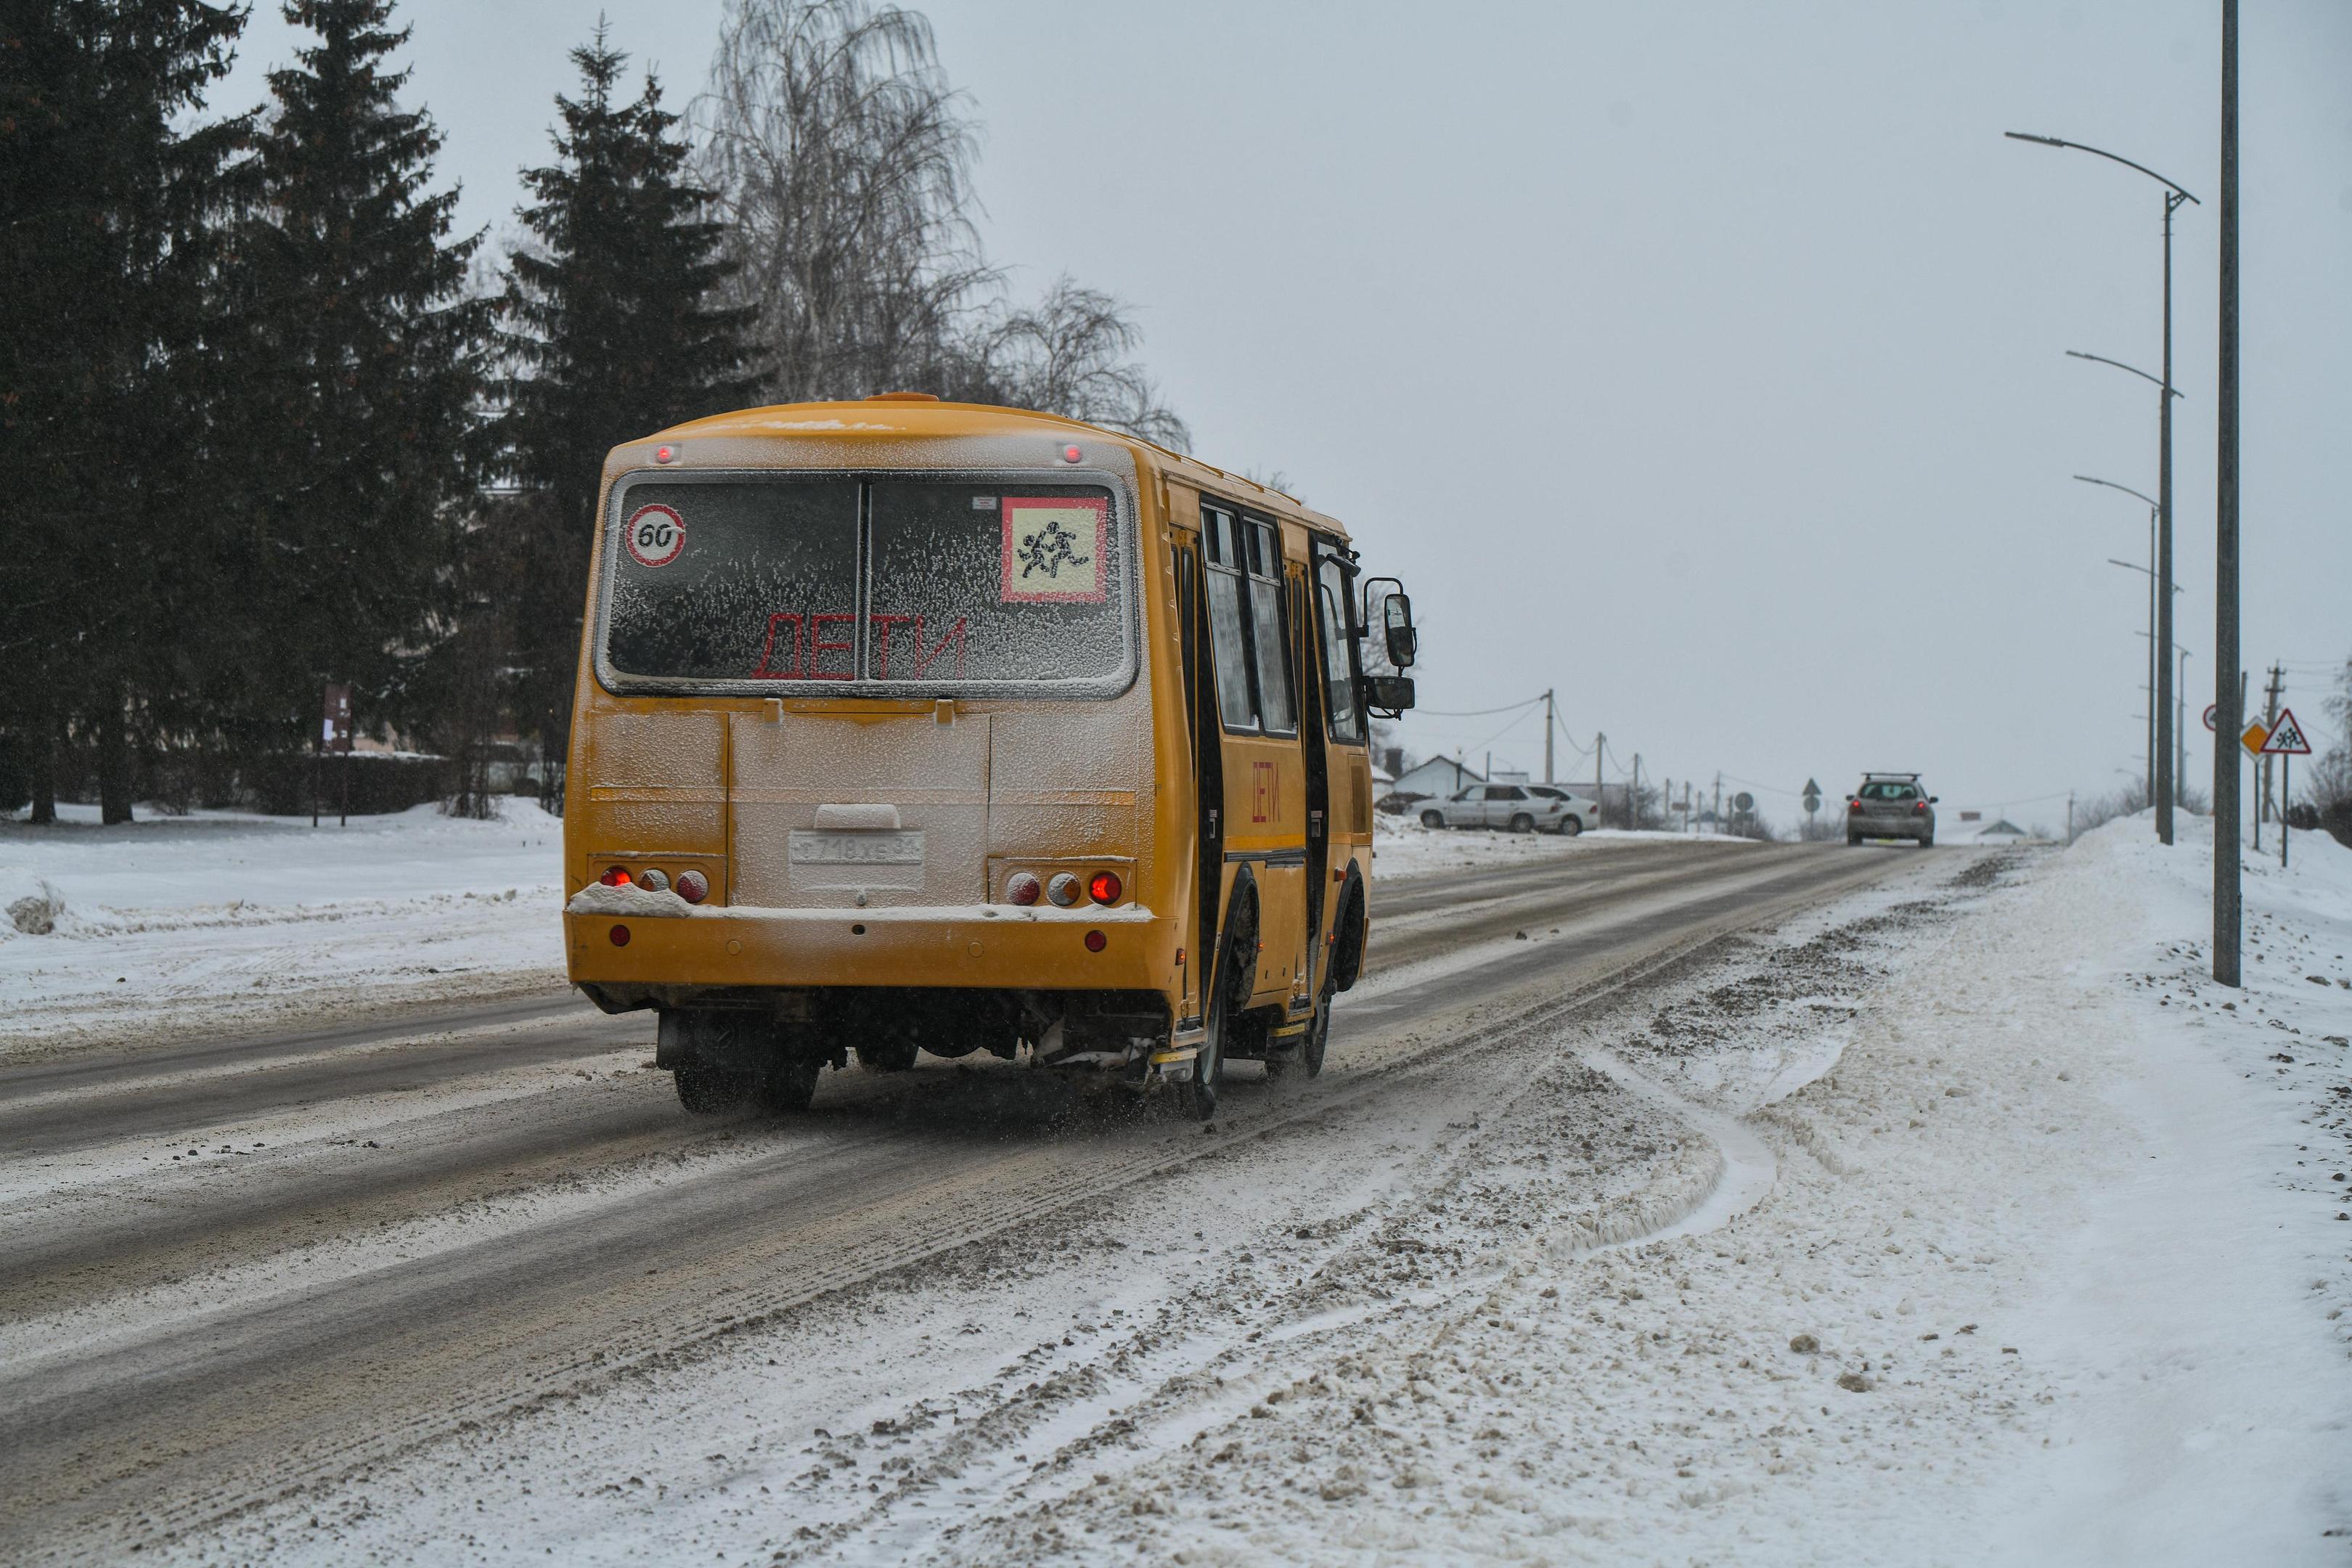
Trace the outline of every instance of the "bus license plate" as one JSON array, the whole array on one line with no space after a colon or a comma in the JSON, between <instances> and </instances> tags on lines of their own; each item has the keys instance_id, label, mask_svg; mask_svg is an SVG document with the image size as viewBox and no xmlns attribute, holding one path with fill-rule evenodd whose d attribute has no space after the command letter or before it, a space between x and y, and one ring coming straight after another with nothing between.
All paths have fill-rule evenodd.
<instances>
[{"instance_id":1,"label":"bus license plate","mask_svg":"<svg viewBox=\"0 0 2352 1568\"><path fill-rule=\"evenodd\" d=\"M866 888L919 890L924 886L924 834L921 830L891 832L837 832L793 830L788 834L789 879L793 887L813 889L853 889Z\"/></svg>"}]
</instances>

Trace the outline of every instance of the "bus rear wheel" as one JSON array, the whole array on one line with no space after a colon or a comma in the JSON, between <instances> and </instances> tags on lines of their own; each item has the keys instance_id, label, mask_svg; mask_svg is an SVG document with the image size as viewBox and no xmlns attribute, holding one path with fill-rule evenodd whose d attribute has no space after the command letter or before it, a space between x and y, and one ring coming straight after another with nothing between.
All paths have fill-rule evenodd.
<instances>
[{"instance_id":1,"label":"bus rear wheel","mask_svg":"<svg viewBox=\"0 0 2352 1568\"><path fill-rule=\"evenodd\" d=\"M691 1065L679 1067L674 1071L675 1085L681 1106L692 1115L716 1115L736 1109L751 1097L758 1084L759 1075L746 1068Z\"/></svg>"}]
</instances>

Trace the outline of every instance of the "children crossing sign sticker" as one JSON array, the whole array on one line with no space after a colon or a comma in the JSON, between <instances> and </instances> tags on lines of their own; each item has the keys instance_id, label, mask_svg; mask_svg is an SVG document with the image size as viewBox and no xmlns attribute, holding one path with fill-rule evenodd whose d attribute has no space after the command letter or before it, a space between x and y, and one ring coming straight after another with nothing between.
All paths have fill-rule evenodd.
<instances>
[{"instance_id":1,"label":"children crossing sign sticker","mask_svg":"<svg viewBox=\"0 0 2352 1568\"><path fill-rule=\"evenodd\" d=\"M1108 537L1108 501L1100 498L1070 497L1026 498L1005 497L1001 502L1002 533L1001 599L1006 603L1062 603L1101 602L1106 598Z\"/></svg>"},{"instance_id":2,"label":"children crossing sign sticker","mask_svg":"<svg viewBox=\"0 0 2352 1568\"><path fill-rule=\"evenodd\" d=\"M2281 710L2277 721L2259 746L2259 753L2266 755L2310 755L2311 748L2291 709Z\"/></svg>"}]
</instances>

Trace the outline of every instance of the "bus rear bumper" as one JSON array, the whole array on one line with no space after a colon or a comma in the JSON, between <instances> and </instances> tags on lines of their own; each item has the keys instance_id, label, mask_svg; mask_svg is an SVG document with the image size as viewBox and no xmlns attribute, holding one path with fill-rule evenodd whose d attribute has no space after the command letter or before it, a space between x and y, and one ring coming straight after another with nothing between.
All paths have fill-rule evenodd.
<instances>
[{"instance_id":1,"label":"bus rear bumper","mask_svg":"<svg viewBox=\"0 0 2352 1568\"><path fill-rule=\"evenodd\" d=\"M1174 991L1180 983L1174 923L1142 907L1033 910L982 905L805 910L748 908L697 909L688 917L566 912L568 972L572 981L628 994L678 989L834 986Z\"/></svg>"}]
</instances>

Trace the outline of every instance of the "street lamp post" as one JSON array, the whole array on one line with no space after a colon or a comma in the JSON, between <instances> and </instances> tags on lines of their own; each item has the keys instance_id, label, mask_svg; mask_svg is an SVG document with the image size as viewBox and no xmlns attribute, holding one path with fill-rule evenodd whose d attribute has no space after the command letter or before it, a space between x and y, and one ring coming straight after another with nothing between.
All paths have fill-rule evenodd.
<instances>
[{"instance_id":1,"label":"street lamp post","mask_svg":"<svg viewBox=\"0 0 2352 1568\"><path fill-rule=\"evenodd\" d=\"M2162 521L2171 508L2171 404L2183 392L2133 364L2070 348L2066 357L2111 366L2154 385L2167 414L2159 425L2165 476L2157 484L2157 500L2147 514L2147 700L2152 706L2147 716L2147 751L2154 765L2147 774L2147 794L2157 801L2157 842L2173 843L2168 818L2180 798L2180 773L2172 750L2189 748L2170 703L2163 703L2165 681L2156 675L2160 667L2168 673L2168 662L2157 649L2157 635L2171 637L2174 618L2170 595L2164 595L2164 606L2157 606L2157 581L2171 581L2171 571L2156 557L2172 540ZM2171 279L2171 242L2165 240L2166 279ZM2171 321L2171 294L2166 294L2165 318ZM2166 213L2166 226L2171 223L2171 214Z\"/></svg>"},{"instance_id":2,"label":"street lamp post","mask_svg":"<svg viewBox=\"0 0 2352 1568\"><path fill-rule=\"evenodd\" d=\"M2061 149L2083 151L2123 165L2152 178L2164 186L2163 237L2162 375L2158 384L2159 398L2159 491L2156 570L2158 580L2152 649L2172 646L2172 550L2171 374L2172 363L2172 219L2179 204L2198 200L2182 186L2140 163L2103 150L2053 137L2010 132L2007 137ZM2158 732L2155 746L2157 773L2149 783L2156 796L2157 831L2161 843L2173 843L2173 807L2178 784L2173 778L2170 738L2172 665L2170 659L2158 658L2153 706Z\"/></svg>"},{"instance_id":3,"label":"street lamp post","mask_svg":"<svg viewBox=\"0 0 2352 1568\"><path fill-rule=\"evenodd\" d=\"M2158 685L2158 669L2168 668L2169 661L2158 658L2160 626L2169 626L2168 606L2160 617L2158 606L2158 595L2159 569L2158 555L2160 502L2130 487L2091 476L2074 475L2075 480L2116 490L2137 499L2149 507L2149 564L2143 568L2118 560L2111 563L2145 573L2149 579L2147 689L2150 707L2147 742L2147 787L2153 798L2162 802L2161 777L2170 746L2169 738L2157 721L2158 709L2169 706L2169 692Z\"/></svg>"}]
</instances>

